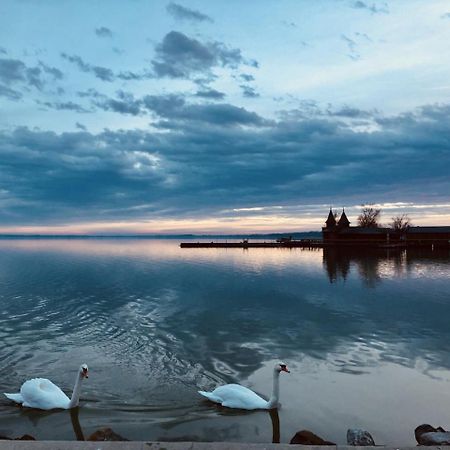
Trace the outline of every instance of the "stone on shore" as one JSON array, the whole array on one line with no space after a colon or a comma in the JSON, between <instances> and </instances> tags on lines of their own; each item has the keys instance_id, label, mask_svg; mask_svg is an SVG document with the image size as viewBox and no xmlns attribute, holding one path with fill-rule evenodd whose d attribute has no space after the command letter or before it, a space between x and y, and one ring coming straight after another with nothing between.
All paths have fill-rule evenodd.
<instances>
[{"instance_id":1,"label":"stone on shore","mask_svg":"<svg viewBox=\"0 0 450 450\"><path fill-rule=\"evenodd\" d=\"M125 438L116 433L110 428L102 428L93 433L89 436L87 440L90 441L127 441L129 440Z\"/></svg>"},{"instance_id":2,"label":"stone on shore","mask_svg":"<svg viewBox=\"0 0 450 450\"><path fill-rule=\"evenodd\" d=\"M5 436L1 436L0 434L0 440L36 440L33 436L26 434L25 434L20 437L14 438L10 438Z\"/></svg>"},{"instance_id":3,"label":"stone on shore","mask_svg":"<svg viewBox=\"0 0 450 450\"><path fill-rule=\"evenodd\" d=\"M295 436L291 439L290 444L313 445L336 445L336 444L325 440L308 430L301 430L295 434Z\"/></svg>"},{"instance_id":4,"label":"stone on shore","mask_svg":"<svg viewBox=\"0 0 450 450\"><path fill-rule=\"evenodd\" d=\"M419 445L432 446L446 445L450 445L450 432L446 431L441 426L436 428L428 424L422 424L415 429L415 438Z\"/></svg>"},{"instance_id":5,"label":"stone on shore","mask_svg":"<svg viewBox=\"0 0 450 450\"><path fill-rule=\"evenodd\" d=\"M347 444L354 446L376 446L373 438L369 432L365 430L359 429L347 429Z\"/></svg>"}]
</instances>

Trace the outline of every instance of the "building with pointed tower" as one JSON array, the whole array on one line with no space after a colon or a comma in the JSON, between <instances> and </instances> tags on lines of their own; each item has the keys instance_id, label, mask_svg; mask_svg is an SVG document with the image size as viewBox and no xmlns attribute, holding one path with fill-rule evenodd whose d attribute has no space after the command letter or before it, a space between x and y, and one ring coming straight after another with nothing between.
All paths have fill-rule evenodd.
<instances>
[{"instance_id":1,"label":"building with pointed tower","mask_svg":"<svg viewBox=\"0 0 450 450\"><path fill-rule=\"evenodd\" d=\"M350 222L345 212L345 210L343 207L341 215L338 221L336 221L336 216L330 207L329 215L325 223L326 226L322 228L323 240L328 241L341 240L347 238L349 231L351 234L351 230L360 227L350 227Z\"/></svg>"},{"instance_id":2,"label":"building with pointed tower","mask_svg":"<svg viewBox=\"0 0 450 450\"><path fill-rule=\"evenodd\" d=\"M404 230L400 231L387 227L370 227L350 226L350 222L343 207L340 218L336 222L336 217L331 207L328 216L322 229L323 240L324 244L367 245L410 246L423 246L427 245L442 246L450 246L450 226L430 227L418 227L412 226Z\"/></svg>"},{"instance_id":3,"label":"building with pointed tower","mask_svg":"<svg viewBox=\"0 0 450 450\"><path fill-rule=\"evenodd\" d=\"M350 222L345 212L344 207L342 210L342 213L337 225L339 229L345 229L349 227L350 227Z\"/></svg>"}]
</instances>

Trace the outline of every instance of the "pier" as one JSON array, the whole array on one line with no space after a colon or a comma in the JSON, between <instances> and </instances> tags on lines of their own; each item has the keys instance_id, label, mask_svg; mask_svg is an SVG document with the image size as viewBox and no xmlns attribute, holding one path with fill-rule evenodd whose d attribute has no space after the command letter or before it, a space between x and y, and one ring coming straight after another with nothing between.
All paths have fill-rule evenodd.
<instances>
[{"instance_id":1,"label":"pier","mask_svg":"<svg viewBox=\"0 0 450 450\"><path fill-rule=\"evenodd\" d=\"M244 240L240 242L213 242L215 241L208 242L184 242L180 243L180 248L241 248L245 249L252 248L319 248L324 246L323 240L294 240L261 242L257 241L251 242L247 240Z\"/></svg>"}]
</instances>

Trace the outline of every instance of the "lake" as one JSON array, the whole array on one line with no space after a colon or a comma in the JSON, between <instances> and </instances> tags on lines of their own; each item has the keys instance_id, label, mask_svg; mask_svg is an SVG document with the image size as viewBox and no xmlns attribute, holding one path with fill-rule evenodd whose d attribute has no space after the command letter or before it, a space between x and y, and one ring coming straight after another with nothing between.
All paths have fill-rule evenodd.
<instances>
[{"instance_id":1,"label":"lake","mask_svg":"<svg viewBox=\"0 0 450 450\"><path fill-rule=\"evenodd\" d=\"M79 364L88 363L90 378L84 382L79 410L49 412L21 409L2 396L0 400L0 435L15 436L27 433L39 439L70 440L86 437L100 427L109 427L129 439L270 442L275 438L287 443L297 430L306 429L339 444L345 444L347 427L364 428L371 432L377 444L414 445L414 428L424 422L450 428L450 259L448 251L361 251L286 249L180 249L177 240L125 239L0 239L0 392L17 392L26 378L48 377L70 395ZM282 361L287 364L292 373L281 373L281 406L277 416L264 411L249 412L220 408L203 400L196 391L213 389L223 383L238 382L265 396L270 396L273 364Z\"/></svg>"}]
</instances>

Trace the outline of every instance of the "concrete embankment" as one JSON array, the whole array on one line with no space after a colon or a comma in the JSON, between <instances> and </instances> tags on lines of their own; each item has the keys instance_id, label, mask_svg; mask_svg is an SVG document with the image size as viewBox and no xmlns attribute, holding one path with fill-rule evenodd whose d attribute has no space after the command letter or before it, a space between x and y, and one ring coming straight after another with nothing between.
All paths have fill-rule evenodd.
<instances>
[{"instance_id":1,"label":"concrete embankment","mask_svg":"<svg viewBox=\"0 0 450 450\"><path fill-rule=\"evenodd\" d=\"M70 441L0 441L0 450L292 450L299 447L303 450L331 450L375 450L385 449L388 450L417 450L417 447L403 447L381 446L372 447L368 446L363 447L338 445L339 446L316 446L302 445L280 444L262 444L228 443L182 442L134 442L130 441L124 442L92 442ZM426 449L435 450L442 450L442 447L430 447Z\"/></svg>"}]
</instances>

